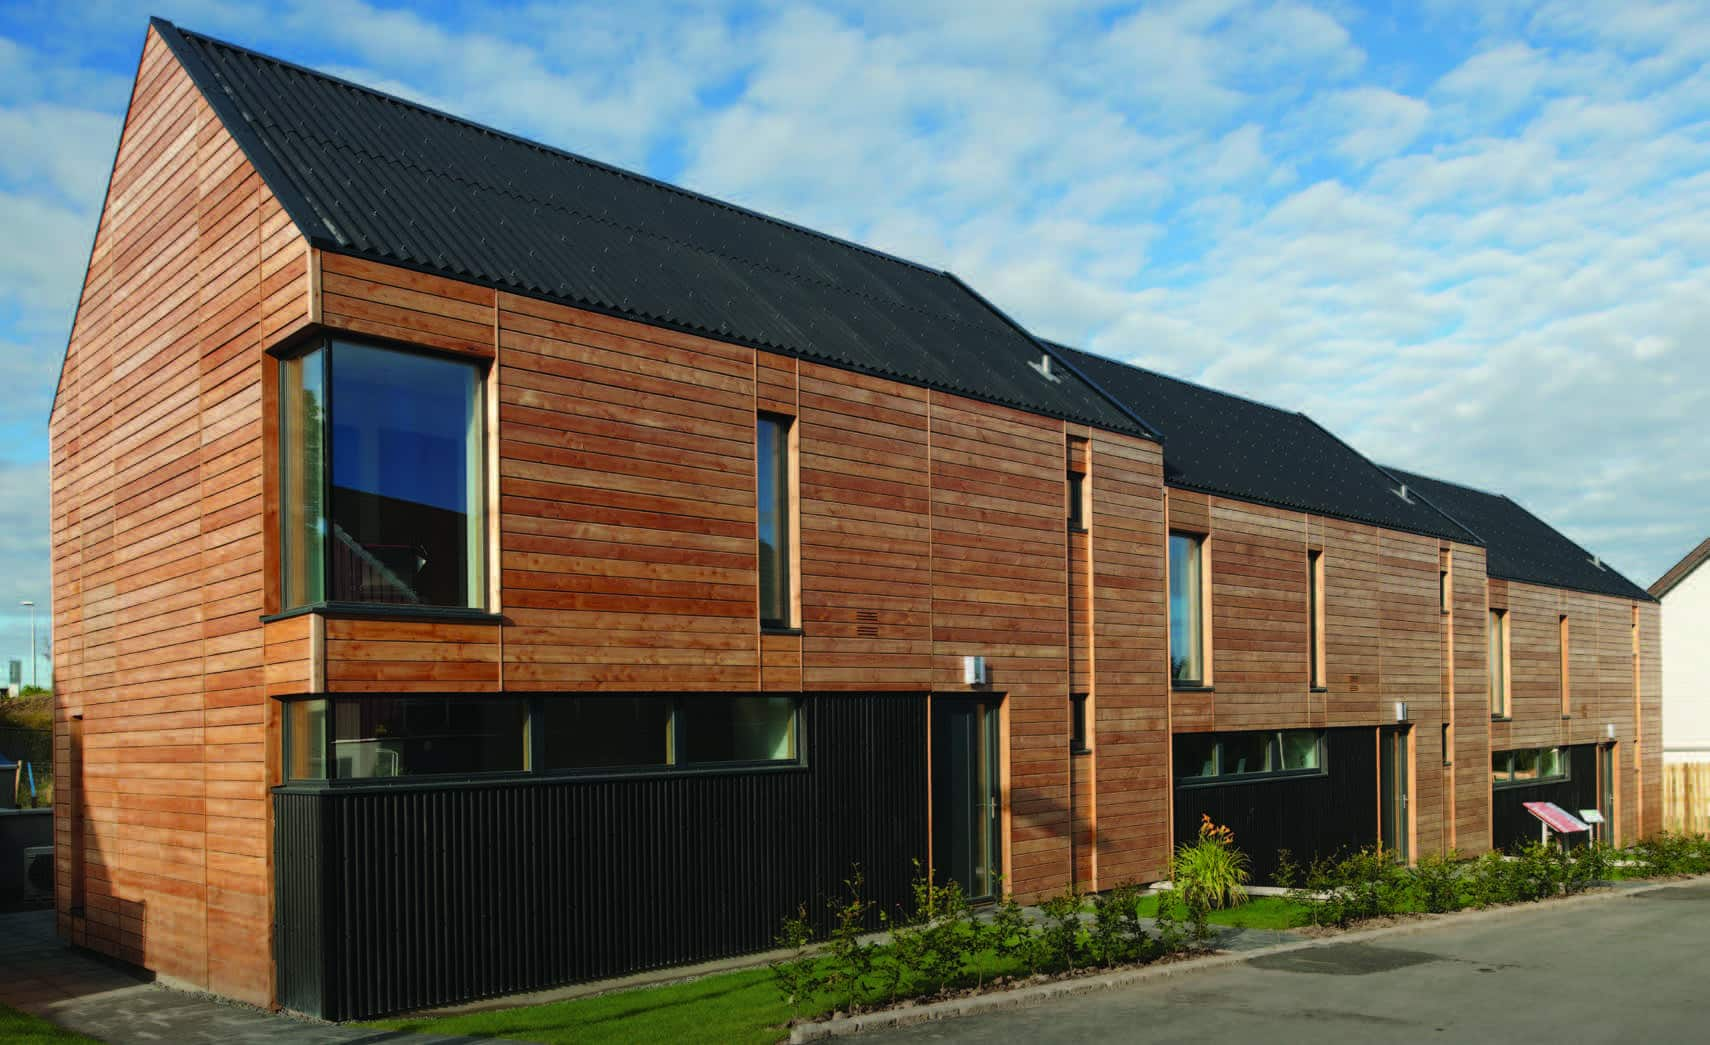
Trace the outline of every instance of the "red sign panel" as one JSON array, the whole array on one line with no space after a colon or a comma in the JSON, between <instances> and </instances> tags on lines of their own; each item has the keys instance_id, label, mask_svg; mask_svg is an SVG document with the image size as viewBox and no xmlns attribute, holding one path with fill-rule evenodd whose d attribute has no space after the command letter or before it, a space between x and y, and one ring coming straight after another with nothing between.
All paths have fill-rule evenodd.
<instances>
[{"instance_id":1,"label":"red sign panel","mask_svg":"<svg viewBox=\"0 0 1710 1045\"><path fill-rule=\"evenodd\" d=\"M1577 817L1553 803L1547 802L1525 802L1524 808L1554 831L1563 834L1589 831L1591 827Z\"/></svg>"}]
</instances>

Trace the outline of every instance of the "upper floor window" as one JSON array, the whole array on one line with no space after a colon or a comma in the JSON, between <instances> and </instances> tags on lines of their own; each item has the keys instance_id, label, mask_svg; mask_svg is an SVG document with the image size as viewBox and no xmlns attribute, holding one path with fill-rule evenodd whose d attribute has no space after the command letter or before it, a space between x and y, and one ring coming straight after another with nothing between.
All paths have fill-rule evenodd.
<instances>
[{"instance_id":1,"label":"upper floor window","mask_svg":"<svg viewBox=\"0 0 1710 1045\"><path fill-rule=\"evenodd\" d=\"M1491 712L1494 717L1508 718L1510 705L1508 615L1506 610L1492 609L1489 615L1489 673Z\"/></svg>"},{"instance_id":2,"label":"upper floor window","mask_svg":"<svg viewBox=\"0 0 1710 1045\"><path fill-rule=\"evenodd\" d=\"M756 424L758 551L759 563L759 616L762 627L788 628L794 624L794 583L792 567L793 492L790 462L791 419L777 415L760 414Z\"/></svg>"},{"instance_id":3,"label":"upper floor window","mask_svg":"<svg viewBox=\"0 0 1710 1045\"><path fill-rule=\"evenodd\" d=\"M1205 680L1204 620L1203 541L1199 536L1172 532L1169 536L1170 650L1172 682L1184 685L1200 685Z\"/></svg>"},{"instance_id":4,"label":"upper floor window","mask_svg":"<svg viewBox=\"0 0 1710 1045\"><path fill-rule=\"evenodd\" d=\"M1571 715L1571 655L1570 626L1568 614L1561 614L1558 621L1560 662L1559 662L1561 715L1566 716Z\"/></svg>"},{"instance_id":5,"label":"upper floor window","mask_svg":"<svg viewBox=\"0 0 1710 1045\"><path fill-rule=\"evenodd\" d=\"M1089 752L1088 693L1078 693L1070 695L1070 744L1071 752L1081 754Z\"/></svg>"},{"instance_id":6,"label":"upper floor window","mask_svg":"<svg viewBox=\"0 0 1710 1045\"><path fill-rule=\"evenodd\" d=\"M1067 520L1068 530L1079 532L1086 530L1086 477L1083 472L1070 469L1067 473Z\"/></svg>"},{"instance_id":7,"label":"upper floor window","mask_svg":"<svg viewBox=\"0 0 1710 1045\"><path fill-rule=\"evenodd\" d=\"M476 363L337 340L281 363L280 444L282 452L283 600L286 608L334 602L480 607L484 601L484 498L482 372Z\"/></svg>"}]
</instances>

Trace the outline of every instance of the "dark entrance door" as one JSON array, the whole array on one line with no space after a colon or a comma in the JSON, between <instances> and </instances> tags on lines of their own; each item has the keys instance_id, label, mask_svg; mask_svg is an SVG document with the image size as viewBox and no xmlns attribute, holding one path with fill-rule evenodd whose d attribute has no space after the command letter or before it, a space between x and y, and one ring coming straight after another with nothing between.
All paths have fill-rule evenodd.
<instances>
[{"instance_id":1,"label":"dark entrance door","mask_svg":"<svg viewBox=\"0 0 1710 1045\"><path fill-rule=\"evenodd\" d=\"M1411 862L1410 841L1409 792L1410 769L1409 734L1407 727L1392 727L1379 730L1380 836L1383 847L1405 864Z\"/></svg>"},{"instance_id":2,"label":"dark entrance door","mask_svg":"<svg viewBox=\"0 0 1710 1045\"><path fill-rule=\"evenodd\" d=\"M1001 869L998 710L996 699L932 698L933 864L937 880L959 882L969 899L993 898Z\"/></svg>"},{"instance_id":3,"label":"dark entrance door","mask_svg":"<svg viewBox=\"0 0 1710 1045\"><path fill-rule=\"evenodd\" d=\"M1598 747L1598 808L1605 821L1597 829L1596 838L1606 844L1615 844L1615 795L1614 744L1605 744Z\"/></svg>"}]
</instances>

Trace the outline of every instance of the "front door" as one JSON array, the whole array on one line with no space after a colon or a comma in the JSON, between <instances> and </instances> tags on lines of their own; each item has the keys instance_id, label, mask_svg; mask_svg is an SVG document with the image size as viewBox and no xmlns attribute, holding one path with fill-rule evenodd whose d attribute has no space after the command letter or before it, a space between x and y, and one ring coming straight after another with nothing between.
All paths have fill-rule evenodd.
<instances>
[{"instance_id":1,"label":"front door","mask_svg":"<svg viewBox=\"0 0 1710 1045\"><path fill-rule=\"evenodd\" d=\"M969 899L986 899L995 896L1001 867L998 704L995 699L932 698L933 865L936 880L959 882Z\"/></svg>"},{"instance_id":2,"label":"front door","mask_svg":"<svg viewBox=\"0 0 1710 1045\"><path fill-rule=\"evenodd\" d=\"M1379 733L1380 819L1380 836L1382 847L1404 864L1411 862L1410 839L1409 781L1410 777L1409 732L1407 727L1381 728Z\"/></svg>"}]
</instances>

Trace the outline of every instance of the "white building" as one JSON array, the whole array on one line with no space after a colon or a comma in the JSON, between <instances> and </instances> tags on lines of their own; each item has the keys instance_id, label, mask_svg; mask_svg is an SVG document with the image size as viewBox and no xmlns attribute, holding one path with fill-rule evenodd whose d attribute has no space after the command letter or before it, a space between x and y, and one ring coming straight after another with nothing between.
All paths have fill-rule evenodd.
<instances>
[{"instance_id":1,"label":"white building","mask_svg":"<svg viewBox=\"0 0 1710 1045\"><path fill-rule=\"evenodd\" d=\"M1648 589L1662 603L1663 685L1663 762L1710 762L1710 564L1710 539L1704 540Z\"/></svg>"}]
</instances>

